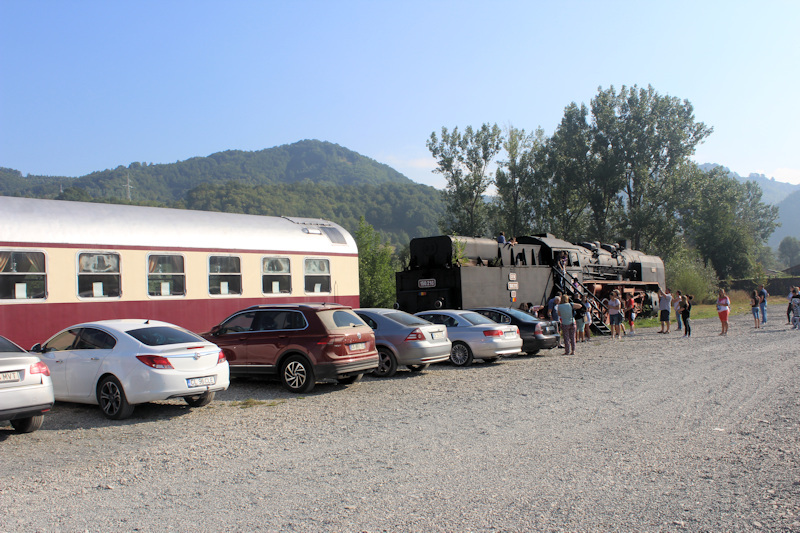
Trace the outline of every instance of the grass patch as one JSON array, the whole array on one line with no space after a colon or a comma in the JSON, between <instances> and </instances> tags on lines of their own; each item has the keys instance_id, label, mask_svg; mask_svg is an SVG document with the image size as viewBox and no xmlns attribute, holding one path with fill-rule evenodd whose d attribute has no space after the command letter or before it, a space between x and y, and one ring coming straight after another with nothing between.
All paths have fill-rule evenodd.
<instances>
[{"instance_id":1,"label":"grass patch","mask_svg":"<svg viewBox=\"0 0 800 533\"><path fill-rule=\"evenodd\" d=\"M693 304L691 312L691 320L697 319L718 318L716 304ZM750 301L749 296L745 298L731 298L731 315L737 315L750 313ZM661 324L657 316L648 318L637 318L635 324L637 328L642 328L659 327L660 329ZM670 317L671 322L674 324L676 320L673 307Z\"/></svg>"},{"instance_id":2,"label":"grass patch","mask_svg":"<svg viewBox=\"0 0 800 533\"><path fill-rule=\"evenodd\" d=\"M270 401L258 400L251 398L241 401L235 401L231 403L231 406L236 407L243 409L259 406L264 406L271 407L276 406L280 404L285 403L286 400L276 400Z\"/></svg>"}]
</instances>

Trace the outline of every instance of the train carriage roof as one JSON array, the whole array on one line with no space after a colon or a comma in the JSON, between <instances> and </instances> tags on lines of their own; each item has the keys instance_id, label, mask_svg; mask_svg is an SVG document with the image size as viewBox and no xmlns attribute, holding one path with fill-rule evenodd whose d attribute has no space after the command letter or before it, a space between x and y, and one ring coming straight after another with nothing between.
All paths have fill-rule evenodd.
<instances>
[{"instance_id":1,"label":"train carriage roof","mask_svg":"<svg viewBox=\"0 0 800 533\"><path fill-rule=\"evenodd\" d=\"M357 254L357 248L353 237L340 225L321 219L263 216L137 206L6 197L0 197L0 247L26 243L65 245L105 248L110 247L142 247L152 249L187 249L295 252L322 254Z\"/></svg>"}]
</instances>

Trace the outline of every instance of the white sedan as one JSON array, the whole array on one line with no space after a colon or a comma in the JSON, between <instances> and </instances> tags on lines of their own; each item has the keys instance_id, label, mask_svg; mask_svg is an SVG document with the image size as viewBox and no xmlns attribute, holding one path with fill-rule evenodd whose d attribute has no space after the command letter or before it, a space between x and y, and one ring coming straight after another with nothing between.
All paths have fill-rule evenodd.
<instances>
[{"instance_id":1,"label":"white sedan","mask_svg":"<svg viewBox=\"0 0 800 533\"><path fill-rule=\"evenodd\" d=\"M446 326L448 335L452 342L450 361L457 366L467 366L475 359L482 359L488 363L494 362L501 356L511 355L520 353L523 342L516 325L499 324L476 312L463 310L434 310L415 313L415 315L435 324L442 324Z\"/></svg>"},{"instance_id":2,"label":"white sedan","mask_svg":"<svg viewBox=\"0 0 800 533\"><path fill-rule=\"evenodd\" d=\"M41 427L44 413L50 410L54 402L53 388L48 367L36 356L30 354L14 343L0 335L0 420L9 420L14 429L20 433L33 432Z\"/></svg>"},{"instance_id":3,"label":"white sedan","mask_svg":"<svg viewBox=\"0 0 800 533\"><path fill-rule=\"evenodd\" d=\"M50 370L56 400L99 405L107 418L119 420L131 415L136 404L182 397L191 407L205 406L212 401L216 391L226 390L229 385L229 367L226 358L217 346L186 330L168 323L141 319L125 319L100 321L75 325L58 333L42 345L36 344L31 351L39 353Z\"/></svg>"}]
</instances>

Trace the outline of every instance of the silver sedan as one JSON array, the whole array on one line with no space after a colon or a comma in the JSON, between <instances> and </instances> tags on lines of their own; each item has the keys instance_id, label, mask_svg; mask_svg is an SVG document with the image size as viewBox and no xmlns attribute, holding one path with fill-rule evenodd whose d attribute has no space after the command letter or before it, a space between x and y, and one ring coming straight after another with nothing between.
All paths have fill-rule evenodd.
<instances>
[{"instance_id":1,"label":"silver sedan","mask_svg":"<svg viewBox=\"0 0 800 533\"><path fill-rule=\"evenodd\" d=\"M44 413L50 410L54 402L54 394L49 369L37 356L30 354L14 343L0 335L0 420L9 420L13 428L20 433L33 432L41 427Z\"/></svg>"},{"instance_id":2,"label":"silver sedan","mask_svg":"<svg viewBox=\"0 0 800 533\"><path fill-rule=\"evenodd\" d=\"M425 369L431 364L445 361L450 357L452 344L447 335L447 328L442 325L435 325L418 317L399 310L378 308L356 309L357 314L375 331L376 344L379 354L379 367L373 373L380 377L389 377L395 374L398 366L406 365L411 371L420 371Z\"/></svg>"},{"instance_id":3,"label":"silver sedan","mask_svg":"<svg viewBox=\"0 0 800 533\"><path fill-rule=\"evenodd\" d=\"M522 341L517 326L499 324L473 311L453 310L418 311L415 315L434 323L447 326L448 335L452 342L450 361L457 366L469 365L474 359L482 359L486 362L494 362L501 356L517 354L521 351Z\"/></svg>"}]
</instances>

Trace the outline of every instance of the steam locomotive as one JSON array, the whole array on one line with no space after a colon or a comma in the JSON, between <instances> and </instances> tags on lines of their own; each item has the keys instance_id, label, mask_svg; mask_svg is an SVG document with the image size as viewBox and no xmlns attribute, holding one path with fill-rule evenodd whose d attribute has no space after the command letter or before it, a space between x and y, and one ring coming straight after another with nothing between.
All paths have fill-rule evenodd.
<instances>
[{"instance_id":1,"label":"steam locomotive","mask_svg":"<svg viewBox=\"0 0 800 533\"><path fill-rule=\"evenodd\" d=\"M630 243L626 241L610 244L595 242L569 243L550 234L518 237L515 242L501 244L492 239L444 235L411 239L409 265L402 271L396 273L397 307L408 312L442 308L461 309L480 306L526 307L530 304L541 307L557 292L574 295L585 294L594 299L600 309L604 308L603 299L607 298L613 289L619 289L622 293L635 295L644 314L650 313L658 301L657 290L666 285L663 259L630 248Z\"/></svg>"}]
</instances>

